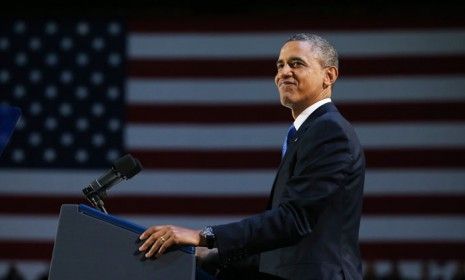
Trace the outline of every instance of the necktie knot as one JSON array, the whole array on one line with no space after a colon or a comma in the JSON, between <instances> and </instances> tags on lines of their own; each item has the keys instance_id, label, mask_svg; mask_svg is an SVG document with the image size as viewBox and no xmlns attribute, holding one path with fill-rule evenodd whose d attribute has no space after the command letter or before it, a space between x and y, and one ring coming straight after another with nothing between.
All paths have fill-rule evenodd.
<instances>
[{"instance_id":1,"label":"necktie knot","mask_svg":"<svg viewBox=\"0 0 465 280\"><path fill-rule=\"evenodd\" d=\"M296 134L297 131L293 124L291 125L288 130L288 132L285 140L283 144L282 151L282 156L283 158L285 154L287 150L287 149L291 142L294 138Z\"/></svg>"}]
</instances>

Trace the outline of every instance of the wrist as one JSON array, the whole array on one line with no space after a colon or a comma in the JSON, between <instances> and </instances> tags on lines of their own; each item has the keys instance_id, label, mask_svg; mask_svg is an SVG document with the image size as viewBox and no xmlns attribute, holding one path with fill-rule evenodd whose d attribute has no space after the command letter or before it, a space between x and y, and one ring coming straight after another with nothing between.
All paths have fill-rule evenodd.
<instances>
[{"instance_id":1,"label":"wrist","mask_svg":"<svg viewBox=\"0 0 465 280\"><path fill-rule=\"evenodd\" d=\"M210 249L214 248L215 246L216 241L216 237L211 226L207 226L200 230L198 237L199 235L199 246L206 247Z\"/></svg>"},{"instance_id":2,"label":"wrist","mask_svg":"<svg viewBox=\"0 0 465 280\"><path fill-rule=\"evenodd\" d=\"M194 230L194 242L193 242L194 244L193 245L197 247L198 246L202 246L201 243L201 239L200 234L201 230Z\"/></svg>"}]
</instances>

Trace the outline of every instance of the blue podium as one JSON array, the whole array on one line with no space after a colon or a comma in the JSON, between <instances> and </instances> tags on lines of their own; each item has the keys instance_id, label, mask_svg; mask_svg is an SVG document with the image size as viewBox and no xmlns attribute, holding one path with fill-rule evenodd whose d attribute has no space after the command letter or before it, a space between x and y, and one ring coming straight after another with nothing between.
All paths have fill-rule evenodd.
<instances>
[{"instance_id":1,"label":"blue podium","mask_svg":"<svg viewBox=\"0 0 465 280\"><path fill-rule=\"evenodd\" d=\"M77 280L134 279L195 279L195 247L188 246L175 248L167 252L158 259L144 259L143 254L138 252L139 242L138 238L145 228L115 216L106 214L88 206L82 205L62 205L59 218L58 228L53 250L49 276L49 280Z\"/></svg>"},{"instance_id":2,"label":"blue podium","mask_svg":"<svg viewBox=\"0 0 465 280\"><path fill-rule=\"evenodd\" d=\"M0 155L1 155L9 140L21 115L21 111L18 107L14 107L6 105L0 104Z\"/></svg>"}]
</instances>

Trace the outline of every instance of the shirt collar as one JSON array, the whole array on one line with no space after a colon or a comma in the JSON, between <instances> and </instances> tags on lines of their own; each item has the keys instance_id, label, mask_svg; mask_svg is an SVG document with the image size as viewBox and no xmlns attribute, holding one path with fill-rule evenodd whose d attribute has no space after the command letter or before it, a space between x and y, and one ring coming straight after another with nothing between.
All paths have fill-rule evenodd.
<instances>
[{"instance_id":1,"label":"shirt collar","mask_svg":"<svg viewBox=\"0 0 465 280\"><path fill-rule=\"evenodd\" d=\"M326 98L317 102L306 108L303 112L298 115L293 124L297 131L300 127L311 114L317 109L321 106L332 101L331 100L330 98Z\"/></svg>"}]
</instances>

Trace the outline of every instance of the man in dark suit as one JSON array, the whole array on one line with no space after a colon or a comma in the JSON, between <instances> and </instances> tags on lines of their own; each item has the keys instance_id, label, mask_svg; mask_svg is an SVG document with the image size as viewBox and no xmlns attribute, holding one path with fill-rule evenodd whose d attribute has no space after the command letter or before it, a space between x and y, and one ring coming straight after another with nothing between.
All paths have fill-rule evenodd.
<instances>
[{"instance_id":1,"label":"man in dark suit","mask_svg":"<svg viewBox=\"0 0 465 280\"><path fill-rule=\"evenodd\" d=\"M263 279L280 277L286 279L362 279L362 273L358 237L361 214L365 166L363 150L351 125L338 111L330 99L332 87L338 76L338 60L336 50L324 38L311 34L296 34L285 43L280 52L275 80L282 104L290 109L295 120L290 129L283 148L283 157L274 181L267 211L234 223L209 227L199 230L194 230L172 226L153 226L140 236L145 241L139 250L147 252L146 257L163 253L170 245L183 244L216 248L220 264L224 267L232 266L237 262L255 255L260 272L256 277Z\"/></svg>"}]
</instances>

